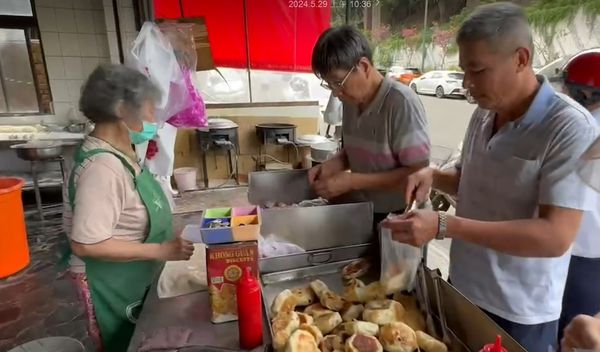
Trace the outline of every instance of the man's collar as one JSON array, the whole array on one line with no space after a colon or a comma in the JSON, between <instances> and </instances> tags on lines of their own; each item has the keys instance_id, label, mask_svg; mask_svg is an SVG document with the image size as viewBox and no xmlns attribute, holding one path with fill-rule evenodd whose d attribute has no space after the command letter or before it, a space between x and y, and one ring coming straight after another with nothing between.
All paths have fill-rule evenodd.
<instances>
[{"instance_id":1,"label":"man's collar","mask_svg":"<svg viewBox=\"0 0 600 352\"><path fill-rule=\"evenodd\" d=\"M367 115L374 111L375 111L379 114L383 106L384 101L387 94L392 86L392 82L389 78L384 78L381 83L375 96L371 102L367 107L360 115Z\"/></svg>"},{"instance_id":2,"label":"man's collar","mask_svg":"<svg viewBox=\"0 0 600 352\"><path fill-rule=\"evenodd\" d=\"M543 76L540 75L536 77L541 84L534 99L530 105L526 113L521 118L516 121L516 123L529 125L534 124L542 120L546 116L556 92L547 79Z\"/></svg>"}]
</instances>

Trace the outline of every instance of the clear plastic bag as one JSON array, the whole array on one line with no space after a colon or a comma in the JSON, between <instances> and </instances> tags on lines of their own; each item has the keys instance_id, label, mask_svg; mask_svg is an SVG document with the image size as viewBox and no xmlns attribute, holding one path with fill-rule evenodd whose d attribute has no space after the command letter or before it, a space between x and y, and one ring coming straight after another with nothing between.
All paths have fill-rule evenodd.
<instances>
[{"instance_id":1,"label":"clear plastic bag","mask_svg":"<svg viewBox=\"0 0 600 352\"><path fill-rule=\"evenodd\" d=\"M381 271L380 280L383 284L387 295L405 291L412 291L415 285L416 273L419 265L422 259L422 250L421 248L398 242L392 239L391 230L386 228L380 227L379 233L380 237L381 255Z\"/></svg>"},{"instance_id":2,"label":"clear plastic bag","mask_svg":"<svg viewBox=\"0 0 600 352\"><path fill-rule=\"evenodd\" d=\"M297 245L280 239L272 234L265 237L261 236L259 238L258 244L259 250L259 254L261 258L277 257L278 256L296 254L303 253L306 251L304 249Z\"/></svg>"},{"instance_id":3,"label":"clear plastic bag","mask_svg":"<svg viewBox=\"0 0 600 352\"><path fill-rule=\"evenodd\" d=\"M180 65L189 69L196 70L197 56L193 33L193 23L178 23L168 22L159 24L159 28L168 39L173 49L176 58Z\"/></svg>"},{"instance_id":4,"label":"clear plastic bag","mask_svg":"<svg viewBox=\"0 0 600 352\"><path fill-rule=\"evenodd\" d=\"M127 56L126 65L139 71L148 76L161 92L161 101L157 104L156 111L156 115L157 121L161 124L174 115L187 108L191 105L192 101L188 93L186 82L181 69L169 40L161 31L157 25L151 22L145 22L133 44L130 54Z\"/></svg>"}]
</instances>

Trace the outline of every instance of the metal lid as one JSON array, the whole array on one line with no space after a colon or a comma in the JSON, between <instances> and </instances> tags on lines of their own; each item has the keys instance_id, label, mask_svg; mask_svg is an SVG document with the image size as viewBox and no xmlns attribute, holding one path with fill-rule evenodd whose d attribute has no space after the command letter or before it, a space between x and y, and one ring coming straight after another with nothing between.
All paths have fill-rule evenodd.
<instances>
[{"instance_id":1,"label":"metal lid","mask_svg":"<svg viewBox=\"0 0 600 352\"><path fill-rule=\"evenodd\" d=\"M329 140L325 137L320 135L312 134L306 134L308 135L303 135L298 137L296 142L301 143L299 144L311 145L319 143L327 142Z\"/></svg>"},{"instance_id":2,"label":"metal lid","mask_svg":"<svg viewBox=\"0 0 600 352\"><path fill-rule=\"evenodd\" d=\"M222 129L235 128L239 127L239 125L232 121L224 118L209 118L208 121L208 127L211 129Z\"/></svg>"},{"instance_id":3,"label":"metal lid","mask_svg":"<svg viewBox=\"0 0 600 352\"><path fill-rule=\"evenodd\" d=\"M257 123L256 128L261 129L296 129L297 126L293 124L285 123L261 123L263 124L258 124Z\"/></svg>"}]
</instances>

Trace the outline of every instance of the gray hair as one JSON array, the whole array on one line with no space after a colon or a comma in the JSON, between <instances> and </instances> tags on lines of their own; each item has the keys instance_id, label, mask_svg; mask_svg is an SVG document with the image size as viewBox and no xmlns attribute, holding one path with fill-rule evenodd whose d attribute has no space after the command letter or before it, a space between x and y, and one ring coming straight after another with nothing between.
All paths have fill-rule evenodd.
<instances>
[{"instance_id":1,"label":"gray hair","mask_svg":"<svg viewBox=\"0 0 600 352\"><path fill-rule=\"evenodd\" d=\"M524 10L518 5L508 2L499 2L480 6L475 11L462 25L457 34L457 43L480 41L488 42L493 50L501 49L508 51L516 50L519 47L525 47L529 49L533 57L534 49L532 33Z\"/></svg>"},{"instance_id":2,"label":"gray hair","mask_svg":"<svg viewBox=\"0 0 600 352\"><path fill-rule=\"evenodd\" d=\"M323 78L332 71L336 69L340 69L349 70L357 64L362 57L367 58L372 64L372 51L366 38L363 34L356 29L350 26L343 26L339 27L331 28L321 34L313 50L312 57L312 67L313 71L319 78Z\"/></svg>"},{"instance_id":3,"label":"gray hair","mask_svg":"<svg viewBox=\"0 0 600 352\"><path fill-rule=\"evenodd\" d=\"M79 109L84 115L94 123L111 122L116 122L119 118L116 114L117 105L121 102L127 107L135 111L139 110L144 102L149 100L156 102L160 99L161 93L157 87L152 83L148 77L137 71L122 65L112 64L108 64L99 66L92 72L83 86L81 96L79 102Z\"/></svg>"}]
</instances>

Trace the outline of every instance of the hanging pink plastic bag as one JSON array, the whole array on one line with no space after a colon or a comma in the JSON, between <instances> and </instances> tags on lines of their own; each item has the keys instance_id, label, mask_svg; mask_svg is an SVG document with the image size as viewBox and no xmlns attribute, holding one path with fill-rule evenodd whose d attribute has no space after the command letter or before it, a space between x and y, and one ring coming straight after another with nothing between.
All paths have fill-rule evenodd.
<instances>
[{"instance_id":1,"label":"hanging pink plastic bag","mask_svg":"<svg viewBox=\"0 0 600 352\"><path fill-rule=\"evenodd\" d=\"M181 128L199 128L208 126L205 104L202 98L193 83L193 71L186 67L182 67L182 71L186 84L189 96L192 102L189 107L169 118L167 122L176 127Z\"/></svg>"}]
</instances>

